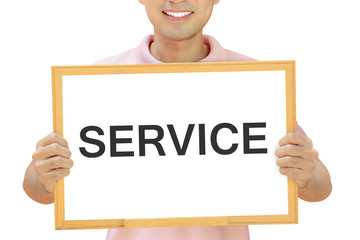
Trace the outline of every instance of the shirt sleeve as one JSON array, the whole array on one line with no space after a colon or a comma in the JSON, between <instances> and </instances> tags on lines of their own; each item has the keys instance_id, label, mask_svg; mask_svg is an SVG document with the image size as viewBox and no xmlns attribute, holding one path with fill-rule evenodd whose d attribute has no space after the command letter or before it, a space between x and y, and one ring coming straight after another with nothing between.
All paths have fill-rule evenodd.
<instances>
[{"instance_id":1,"label":"shirt sleeve","mask_svg":"<svg viewBox=\"0 0 360 240\"><path fill-rule=\"evenodd\" d=\"M297 124L296 128L296 132L304 136L307 136L305 132L298 123L295 124Z\"/></svg>"}]
</instances>

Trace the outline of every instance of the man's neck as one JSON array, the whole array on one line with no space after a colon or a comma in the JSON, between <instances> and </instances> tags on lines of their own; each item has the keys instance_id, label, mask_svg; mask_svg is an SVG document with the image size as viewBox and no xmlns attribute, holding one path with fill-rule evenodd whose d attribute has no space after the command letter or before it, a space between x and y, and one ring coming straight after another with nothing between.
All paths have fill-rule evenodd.
<instances>
[{"instance_id":1,"label":"man's neck","mask_svg":"<svg viewBox=\"0 0 360 240\"><path fill-rule=\"evenodd\" d=\"M184 62L197 62L207 56L209 51L208 46L203 42L203 38L201 33L189 39L183 40L175 40L169 39L155 32L154 36L154 40L150 47L150 53L158 60L165 63Z\"/></svg>"}]
</instances>

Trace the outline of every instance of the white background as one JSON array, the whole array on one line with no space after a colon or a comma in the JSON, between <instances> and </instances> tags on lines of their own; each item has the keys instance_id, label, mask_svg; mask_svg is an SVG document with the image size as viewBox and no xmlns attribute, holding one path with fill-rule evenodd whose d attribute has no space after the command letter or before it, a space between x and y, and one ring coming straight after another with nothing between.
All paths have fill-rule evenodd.
<instances>
[{"instance_id":1,"label":"white background","mask_svg":"<svg viewBox=\"0 0 360 240\"><path fill-rule=\"evenodd\" d=\"M360 100L358 95L360 75L358 69L360 51L358 29L360 18L356 0L335 1L331 0L272 0L245 1L223 0L216 6L205 33L215 36L224 47L260 60L288 60L293 59L297 61L297 120L311 138L332 176L333 193L327 200L319 203L309 203L299 200L299 225L250 226L251 239L359 239L358 226L359 205L358 182L359 157L357 144L360 131L357 125L360 119L357 113ZM113 55L138 45L145 34L151 33L152 28L146 17L144 9L136 0L120 1L107 0L99 1L71 0L54 1L36 0L30 1L3 1L0 5L0 94L1 172L0 239L105 239L107 230L54 231L53 205L42 206L29 199L22 190L23 175L34 151L36 141L52 131L51 88L50 65L77 65L90 64L99 59Z\"/></svg>"}]
</instances>

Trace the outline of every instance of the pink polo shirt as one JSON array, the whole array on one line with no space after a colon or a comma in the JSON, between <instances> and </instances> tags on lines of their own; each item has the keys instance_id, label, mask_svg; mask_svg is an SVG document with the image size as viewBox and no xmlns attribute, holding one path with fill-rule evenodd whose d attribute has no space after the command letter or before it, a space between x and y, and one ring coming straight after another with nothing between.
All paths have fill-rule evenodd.
<instances>
[{"instance_id":1,"label":"pink polo shirt","mask_svg":"<svg viewBox=\"0 0 360 240\"><path fill-rule=\"evenodd\" d=\"M106 240L249 240L249 233L248 226L239 225L237 226L203 226L181 227L142 228L109 229ZM162 63L152 56L149 50L150 43L153 41L153 36L150 35L145 37L139 46L135 48L109 58L104 59L97 62L95 64L109 65L114 64L135 64L158 63ZM239 61L255 61L255 59L224 49L220 45L212 36L204 36L203 39L205 44L209 45L210 53L203 59L199 62L216 62ZM297 131L303 133L299 126Z\"/></svg>"},{"instance_id":2,"label":"pink polo shirt","mask_svg":"<svg viewBox=\"0 0 360 240\"><path fill-rule=\"evenodd\" d=\"M151 55L149 48L150 44L153 40L153 35L147 35L143 40L139 46L114 56L99 61L95 63L100 65L123 64L139 64L158 63L162 63ZM216 62L239 61L256 61L255 59L224 49L220 45L213 37L204 35L203 39L205 44L209 46L210 51L208 55L203 59L199 62Z\"/></svg>"}]
</instances>

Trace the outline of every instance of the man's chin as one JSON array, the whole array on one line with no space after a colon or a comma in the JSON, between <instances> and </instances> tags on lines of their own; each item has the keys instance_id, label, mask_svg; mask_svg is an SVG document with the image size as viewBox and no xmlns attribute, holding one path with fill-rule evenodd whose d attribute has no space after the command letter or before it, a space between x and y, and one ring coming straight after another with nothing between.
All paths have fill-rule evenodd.
<instances>
[{"instance_id":1,"label":"man's chin","mask_svg":"<svg viewBox=\"0 0 360 240\"><path fill-rule=\"evenodd\" d=\"M197 35L202 36L202 32L195 33L191 33L186 31L170 31L172 32L167 32L163 34L161 34L163 37L169 40L178 41L182 41L194 39Z\"/></svg>"}]
</instances>

